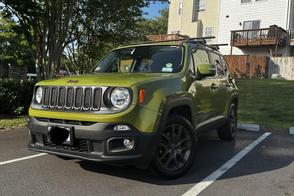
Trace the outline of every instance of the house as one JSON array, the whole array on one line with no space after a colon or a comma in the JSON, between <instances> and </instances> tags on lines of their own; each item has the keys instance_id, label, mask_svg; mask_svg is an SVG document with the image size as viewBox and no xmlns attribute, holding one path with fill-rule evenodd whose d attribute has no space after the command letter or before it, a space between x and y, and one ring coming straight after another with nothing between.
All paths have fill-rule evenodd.
<instances>
[{"instance_id":1,"label":"house","mask_svg":"<svg viewBox=\"0 0 294 196\"><path fill-rule=\"evenodd\" d=\"M293 55L294 37L294 32L290 29L294 29L294 0L170 0L169 13L168 34L177 34L187 35L191 37L216 36L216 40L207 40L211 43L227 44L229 45L220 47L220 51L224 54L235 54L237 55L248 54L274 56L288 56ZM289 38L293 38L293 41L289 41Z\"/></svg>"},{"instance_id":2,"label":"house","mask_svg":"<svg viewBox=\"0 0 294 196\"><path fill-rule=\"evenodd\" d=\"M168 30L168 34L176 34L187 35L191 37L203 37L216 36L217 34L218 25L219 5L219 0L170 0L169 11ZM215 40L207 40L211 42L215 42Z\"/></svg>"},{"instance_id":3,"label":"house","mask_svg":"<svg viewBox=\"0 0 294 196\"><path fill-rule=\"evenodd\" d=\"M221 47L221 52L225 54L248 54L274 56L290 56L293 52L288 40L288 30L294 27L294 0L220 0L219 23L218 28L217 43L230 43L231 46L225 47Z\"/></svg>"}]
</instances>

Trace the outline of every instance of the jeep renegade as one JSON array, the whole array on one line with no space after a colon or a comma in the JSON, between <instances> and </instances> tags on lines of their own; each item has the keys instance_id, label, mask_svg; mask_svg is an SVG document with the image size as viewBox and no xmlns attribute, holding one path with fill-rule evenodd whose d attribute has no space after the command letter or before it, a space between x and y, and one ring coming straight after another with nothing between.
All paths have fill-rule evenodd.
<instances>
[{"instance_id":1,"label":"jeep renegade","mask_svg":"<svg viewBox=\"0 0 294 196\"><path fill-rule=\"evenodd\" d=\"M197 136L200 132L216 128L220 140L233 140L236 133L238 98L237 88L233 78L229 72L227 63L225 59L216 48L205 44L205 42L197 39L188 39L175 42L150 42L119 47L111 51L93 69L91 74L74 76L37 82L29 113L30 119L29 126L31 138L28 148L35 151L49 153L61 157L69 157L113 164L130 164L142 168L146 168L150 165L161 175L170 178L178 177L187 171L192 165L195 155Z\"/></svg>"}]
</instances>

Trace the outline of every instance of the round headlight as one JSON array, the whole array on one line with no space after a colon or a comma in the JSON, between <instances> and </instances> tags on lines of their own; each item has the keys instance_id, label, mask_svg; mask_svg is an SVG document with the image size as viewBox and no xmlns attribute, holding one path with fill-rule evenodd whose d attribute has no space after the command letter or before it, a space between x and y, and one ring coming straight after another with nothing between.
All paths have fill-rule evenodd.
<instances>
[{"instance_id":1,"label":"round headlight","mask_svg":"<svg viewBox=\"0 0 294 196\"><path fill-rule=\"evenodd\" d=\"M42 97L43 91L42 87L38 87L36 91L35 98L38 104L39 103L40 104L42 100Z\"/></svg>"},{"instance_id":2,"label":"round headlight","mask_svg":"<svg viewBox=\"0 0 294 196\"><path fill-rule=\"evenodd\" d=\"M122 109L126 108L129 104L131 99L129 90L125 88L114 88L111 92L111 97L110 95L111 103L115 108Z\"/></svg>"}]
</instances>

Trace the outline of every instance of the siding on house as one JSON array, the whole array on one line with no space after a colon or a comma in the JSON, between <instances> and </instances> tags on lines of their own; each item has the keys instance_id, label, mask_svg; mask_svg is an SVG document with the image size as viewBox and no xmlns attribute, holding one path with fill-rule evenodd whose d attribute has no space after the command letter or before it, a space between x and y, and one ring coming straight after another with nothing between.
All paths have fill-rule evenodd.
<instances>
[{"instance_id":1,"label":"siding on house","mask_svg":"<svg viewBox=\"0 0 294 196\"><path fill-rule=\"evenodd\" d=\"M217 36L218 24L219 0L204 0L205 4L205 9L200 11L196 11L193 19L193 9L196 9L194 2L198 0L171 0L169 7L168 34L178 33L183 35L187 35L191 37L200 37L205 36L206 29L212 31L211 36ZM182 10L179 14L179 9L182 5ZM213 39L212 42L216 42Z\"/></svg>"},{"instance_id":2,"label":"siding on house","mask_svg":"<svg viewBox=\"0 0 294 196\"><path fill-rule=\"evenodd\" d=\"M285 29L292 28L293 26L294 19L290 17L293 13L294 8L293 7L294 3L292 1L294 0L259 0L261 1L252 0L248 3L241 3L241 0L220 0L219 24L218 27L217 43L225 43L230 44L231 32L233 30L239 30L243 29L243 22L245 21L260 20L260 28L267 28L271 25L277 25ZM243 51L235 47L233 49L233 54L265 54L270 48L263 48L263 50L259 48L249 48ZM221 47L221 52L225 54L230 54L230 46L226 47ZM285 55L289 55L290 51L284 48L285 49L279 49L278 53L282 53Z\"/></svg>"}]
</instances>

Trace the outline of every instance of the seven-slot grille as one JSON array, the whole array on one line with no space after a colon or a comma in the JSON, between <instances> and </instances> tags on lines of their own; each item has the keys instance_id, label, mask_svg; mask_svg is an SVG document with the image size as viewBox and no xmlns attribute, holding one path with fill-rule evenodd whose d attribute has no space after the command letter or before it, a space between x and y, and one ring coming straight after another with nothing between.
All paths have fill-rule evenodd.
<instances>
[{"instance_id":1,"label":"seven-slot grille","mask_svg":"<svg viewBox=\"0 0 294 196\"><path fill-rule=\"evenodd\" d=\"M97 111L100 110L101 103L102 89L98 87L73 87L52 86L48 87L44 87L42 103L42 107L47 108L61 109L74 110L93 110Z\"/></svg>"}]
</instances>

